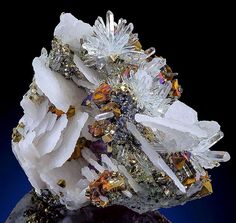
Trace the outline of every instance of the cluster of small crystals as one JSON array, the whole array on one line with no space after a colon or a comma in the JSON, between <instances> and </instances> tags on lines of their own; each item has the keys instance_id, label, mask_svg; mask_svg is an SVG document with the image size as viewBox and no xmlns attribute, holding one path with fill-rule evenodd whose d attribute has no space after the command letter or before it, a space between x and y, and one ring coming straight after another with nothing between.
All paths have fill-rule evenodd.
<instances>
[{"instance_id":1,"label":"cluster of small crystals","mask_svg":"<svg viewBox=\"0 0 236 223\"><path fill-rule=\"evenodd\" d=\"M24 215L26 221L24 222L29 223L55 223L62 219L63 215L66 210L65 206L61 204L58 196L54 195L48 190L42 190L40 196L38 196L35 192L31 192L32 194L31 200L32 204L25 212Z\"/></svg>"},{"instance_id":2,"label":"cluster of small crystals","mask_svg":"<svg viewBox=\"0 0 236 223\"><path fill-rule=\"evenodd\" d=\"M189 199L200 197L212 193L210 179L206 176L198 180L198 185L197 190L191 190L191 185L195 188L196 178L196 172L190 162L190 158L191 154L189 152L175 153L162 153L161 155L164 160L183 184L186 188L190 189L188 194L179 193L178 189L171 178L164 172L159 172L152 164L147 156L142 150L139 142L129 131L126 126L127 121L134 123L149 143L154 144L158 142L156 134L150 129L136 122L134 116L143 110L138 108L135 99L130 93L129 89L124 86L117 86L113 88L106 83L103 83L91 94L85 99L82 105L90 108L96 106L102 113L94 117L97 121L88 127L89 131L93 137L100 139L91 143L89 147L99 157L103 154L107 154L112 157L120 164L124 166L131 175L134 180L142 187L142 192L138 192L139 196L143 198L137 201L135 196L128 199L112 190L105 200L104 195L102 194L104 201L99 200L98 197L90 196L91 201L98 206L102 206L114 204L127 204L133 209L137 211L143 206L147 211L159 207L174 205L177 197L178 202L184 202ZM88 190L88 195L94 190L94 186ZM106 131L107 127L113 125L110 132ZM128 187L131 192L135 193L132 187Z\"/></svg>"},{"instance_id":3,"label":"cluster of small crystals","mask_svg":"<svg viewBox=\"0 0 236 223\"><path fill-rule=\"evenodd\" d=\"M181 86L178 84L178 80L174 78L177 74L172 72L169 66L167 66L164 58L154 56L156 50L152 47L146 50L143 50L137 34L132 33L134 27L132 23L127 24L126 20L120 19L117 24L114 21L114 15L108 10L106 18L106 25L100 16L95 22L93 34L86 37L82 40L82 47L80 53L81 58L86 65L94 69L103 75L104 79L112 86L128 87L131 93L136 99L140 108L146 108L146 113L151 114L157 114L164 113L168 107L172 102L180 97L182 90ZM143 71L148 74L143 77L139 74Z\"/></svg>"},{"instance_id":4,"label":"cluster of small crystals","mask_svg":"<svg viewBox=\"0 0 236 223\"><path fill-rule=\"evenodd\" d=\"M16 126L18 127L13 128L12 137L13 142L20 142L23 137L22 131L23 133L24 129L25 126L23 122L20 123Z\"/></svg>"},{"instance_id":5,"label":"cluster of small crystals","mask_svg":"<svg viewBox=\"0 0 236 223\"><path fill-rule=\"evenodd\" d=\"M21 143L29 132L29 124L35 124L31 118L40 116L38 109L43 108L45 117L41 117L42 123L36 123L40 126L32 129L33 134L27 140L35 143L33 149L37 147L41 148L35 159L41 172L33 171L28 174L44 176L42 185L48 180L52 184L47 188L53 188L53 192L59 196L61 201L69 207L83 207L88 201L99 207L103 207L115 204L122 204L140 213L162 207L167 207L205 196L212 193L211 182L207 173L203 167L211 168L228 159L224 152L207 151L210 147L222 137L217 123L202 123L202 130L193 111L182 103L177 113L182 109L186 109L190 120L181 120L164 119L168 109L175 103L174 108L178 107L182 89L178 82L176 75L166 63L164 58L156 56L154 48L143 50L137 34L133 34L133 25L121 19L115 24L113 14L108 10L105 23L100 16L96 21L92 31L82 37L79 41L80 46L72 47L56 36L52 42L52 48L48 56L43 55L45 68L40 73L33 82L24 98L23 105L26 115L13 131L12 140L17 150ZM57 93L52 90L46 80L44 72L48 72L49 80L56 81ZM77 180L66 178L66 170L74 171L74 167L80 168L75 175ZM50 169L49 175L43 165L51 165L51 161L56 174ZM71 152L63 156L64 148L63 139ZM71 147L67 141L72 136L74 140ZM47 148L43 139L55 147ZM179 138L184 140L189 137L183 144L179 143ZM80 197L73 200L74 193ZM211 133L203 132L204 127ZM23 123L27 118L31 119L27 123ZM55 123L55 136L52 130ZM180 148L179 144L188 146ZM177 137L172 136L173 131ZM186 133L184 138L182 133Z\"/></svg>"},{"instance_id":6,"label":"cluster of small crystals","mask_svg":"<svg viewBox=\"0 0 236 223\"><path fill-rule=\"evenodd\" d=\"M87 191L87 195L94 205L95 205L99 207L105 207L113 198L114 200L114 194L117 194L117 191L121 190L125 190L126 186L125 185L125 180L123 176L120 173L116 172L104 171L97 180L93 182L89 185L89 189Z\"/></svg>"},{"instance_id":7,"label":"cluster of small crystals","mask_svg":"<svg viewBox=\"0 0 236 223\"><path fill-rule=\"evenodd\" d=\"M211 186L205 187L205 184L210 185L210 179L203 179L208 183L201 183L200 179L198 183L202 189L198 189L198 193L190 192L188 195L179 193L172 179L164 172L160 172L154 167L147 156L140 147L140 143L130 132L126 126L127 121L135 124L146 139L151 143L159 142L156 134L150 129L136 122L134 116L148 108L157 109L158 100L163 101L163 99L168 98L166 103L170 105L175 100L181 96L182 90L170 67L166 65L164 59L153 56L155 51L152 47L144 52L136 34L132 34L133 28L132 24L126 25L126 20L120 19L116 25L112 12L107 12L106 25L100 17L96 21L94 27L94 33L90 36L84 39L81 51L82 58L86 64L101 73L107 77L103 83L91 93L85 99L82 105L99 109L101 114L95 116L96 122L89 126L89 131L94 138L100 138L89 145L93 152L99 156L103 153L112 157L125 167L135 181L142 187L144 192L136 192L144 199L139 199L138 205L133 205L137 202L135 196L127 200L122 196L110 192L111 195L103 201L98 199L100 194L104 200L104 194L98 193L98 197L90 196L91 201L98 206L108 205L108 201L112 204L118 204L124 201L129 204L134 209L139 209L142 205L140 202L149 210L158 206L149 202L154 200L161 206L170 205L170 196L174 201L177 196L179 200L186 201L194 194L195 197L202 196L204 188L208 188L206 194L212 193ZM185 154L173 153L174 154L164 153L162 156L164 160L170 167L185 187L190 188L196 181L196 172L189 161L189 157ZM144 70L152 76L153 80L153 85L149 90L144 89L145 80L140 82L134 75L139 75L139 69ZM136 193L130 185L128 188L132 193ZM91 186L87 193L91 193Z\"/></svg>"},{"instance_id":8,"label":"cluster of small crystals","mask_svg":"<svg viewBox=\"0 0 236 223\"><path fill-rule=\"evenodd\" d=\"M132 103L127 103L128 101L125 102L127 94L123 92L114 91L111 86L106 83L102 83L96 90L85 98L82 105L90 108L95 107L102 112L95 117L95 122L88 126L89 132L96 140L90 143L89 147L99 158L101 163L101 155L104 154L108 155L109 157L113 156L113 151L112 142L115 142L117 139L117 132L120 127L118 122L122 122L122 116L131 112ZM115 199L120 195L119 191L127 189L127 184L124 179L126 179L122 175L115 173L112 176L112 183L108 180L102 179L105 177L99 177L103 180L98 179L99 183L96 182L91 184L87 193L90 198L92 202L98 206L105 206L110 202ZM102 183L103 187L110 188L110 189L100 191L99 187ZM95 193L98 196L94 196ZM102 196L103 200L100 199ZM122 138L118 137L120 140ZM94 187L97 186L97 189ZM110 173L106 173L106 175Z\"/></svg>"},{"instance_id":9,"label":"cluster of small crystals","mask_svg":"<svg viewBox=\"0 0 236 223\"><path fill-rule=\"evenodd\" d=\"M69 79L73 76L81 77L81 75L78 69L73 61L73 54L74 56L73 50L72 52L67 44L63 44L61 41L56 38L55 37L53 41L52 39L52 50L50 51L49 58L49 66L52 70L57 72L61 74L66 78Z\"/></svg>"},{"instance_id":10,"label":"cluster of small crystals","mask_svg":"<svg viewBox=\"0 0 236 223\"><path fill-rule=\"evenodd\" d=\"M96 70L100 73L105 74L106 78L102 84L84 100L83 106L96 107L102 113L94 118L99 120L89 127L89 132L95 137L100 137L99 142L99 146L103 145L103 152L110 155L126 168L136 182L143 185L148 184L152 185L153 191L149 194L157 192L162 193L164 192L156 187L155 179L153 179L151 169L155 173L157 172L150 162L148 158L140 148L140 143L133 136L126 127L127 120L136 124L144 134L146 138L152 141L158 140L151 129L146 128L141 125L136 123L134 117L136 114L145 110L144 104L150 103L149 107L154 107L155 102L160 98L159 94L165 87L166 83L170 85L166 90L166 94L161 99L169 97L169 104L174 100L180 97L182 90L174 76L177 75L165 64L165 60L160 58L160 64L147 64L152 61L155 61L154 57L155 49L153 48L144 51L138 39L138 35L132 33L133 29L133 24L126 25L126 20L120 19L117 24L114 21L114 15L108 10L105 24L100 16L95 22L93 34L82 41L81 57L88 66ZM133 77L140 68L144 70L152 70L154 78L153 89L145 90L142 82L135 81ZM112 132L104 134L107 124L113 125ZM116 203L117 196L112 196L115 198L109 201ZM144 100L140 100L146 92L147 96ZM143 85L138 90L138 84ZM97 147L92 151L97 153ZM97 144L97 140L91 144ZM133 192L133 188L129 189ZM158 84L161 87L157 88Z\"/></svg>"},{"instance_id":11,"label":"cluster of small crystals","mask_svg":"<svg viewBox=\"0 0 236 223\"><path fill-rule=\"evenodd\" d=\"M129 60L130 63L143 58L143 53L138 49L137 44L138 38L137 34L131 34L134 28L132 22L126 25L127 21L123 19L120 19L117 24L114 21L114 16L112 12L108 11L106 19L106 25L100 16L95 22L93 34L85 39L83 44L83 48L88 52L85 62L88 66L96 66L96 68L101 69L110 62L112 63L118 59L118 58L126 60Z\"/></svg>"}]
</instances>

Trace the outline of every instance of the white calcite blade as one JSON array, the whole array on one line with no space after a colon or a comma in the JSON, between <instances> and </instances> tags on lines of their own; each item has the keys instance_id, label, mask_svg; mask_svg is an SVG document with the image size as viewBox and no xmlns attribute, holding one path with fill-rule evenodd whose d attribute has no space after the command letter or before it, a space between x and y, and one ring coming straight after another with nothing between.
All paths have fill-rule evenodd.
<instances>
[{"instance_id":1,"label":"white calcite blade","mask_svg":"<svg viewBox=\"0 0 236 223\"><path fill-rule=\"evenodd\" d=\"M84 159L101 173L103 173L105 170L105 168L98 163L97 160L96 156L89 150L89 149L85 148L81 151L81 153Z\"/></svg>"},{"instance_id":2,"label":"white calcite blade","mask_svg":"<svg viewBox=\"0 0 236 223\"><path fill-rule=\"evenodd\" d=\"M20 149L20 148L19 144L15 143L12 143L12 148L13 152L20 164L24 170L26 175L27 175L28 179L33 187L34 187L37 193L40 193L40 189L42 189L46 188L46 186L45 182L43 182L38 172L34 167L30 167L28 164L28 162L27 157L23 157L23 155Z\"/></svg>"},{"instance_id":3,"label":"white calcite blade","mask_svg":"<svg viewBox=\"0 0 236 223\"><path fill-rule=\"evenodd\" d=\"M48 131L51 131L55 124L57 119L57 115L50 112L48 112L45 116L43 120L41 122L34 130L36 133L38 139L39 139L41 135L42 135Z\"/></svg>"},{"instance_id":4,"label":"white calcite blade","mask_svg":"<svg viewBox=\"0 0 236 223\"><path fill-rule=\"evenodd\" d=\"M129 183L129 184L136 193L143 190L139 185L132 177L123 165L119 165L118 167L120 172L126 177Z\"/></svg>"},{"instance_id":5,"label":"white calcite blade","mask_svg":"<svg viewBox=\"0 0 236 223\"><path fill-rule=\"evenodd\" d=\"M136 121L141 123L148 127L160 130L164 130L164 128L168 128L172 129L185 133L190 133L190 134L195 136L201 138L207 137L207 132L196 125L192 125L186 124L177 120L169 119L170 118L155 117L151 117L146 115L138 114L137 114L136 113L135 118Z\"/></svg>"},{"instance_id":6,"label":"white calcite blade","mask_svg":"<svg viewBox=\"0 0 236 223\"><path fill-rule=\"evenodd\" d=\"M84 189L83 187L79 187L78 181L83 180L85 180L79 170L83 167L78 159L77 161L73 160L69 162L67 162L62 166L48 171L44 171L40 173L40 175L44 182L46 182L48 188L55 193L58 194L61 192L65 195L61 198L61 202L67 206L71 209L76 209L81 207L86 204L87 200L85 196L84 195ZM65 183L65 187L58 186L58 182L62 179ZM73 204L73 207L69 206L69 204Z\"/></svg>"},{"instance_id":7,"label":"white calcite blade","mask_svg":"<svg viewBox=\"0 0 236 223\"><path fill-rule=\"evenodd\" d=\"M86 35L90 34L92 31L92 27L87 23L82 22L84 21L79 20L69 13L62 13L60 17L60 22L56 27L54 33L54 35L60 39L63 43L68 44L70 45L71 49L77 51L79 50L81 45L80 42L81 38Z\"/></svg>"},{"instance_id":8,"label":"white calcite blade","mask_svg":"<svg viewBox=\"0 0 236 223\"><path fill-rule=\"evenodd\" d=\"M93 84L86 79L81 79L75 76L72 76L72 81L73 79L74 83L81 87L92 90L94 90L98 87L97 86Z\"/></svg>"},{"instance_id":9,"label":"white calcite blade","mask_svg":"<svg viewBox=\"0 0 236 223\"><path fill-rule=\"evenodd\" d=\"M84 206L89 204L89 200L87 196L86 195L87 188L84 189L80 192L76 194L68 194L68 198L72 201L67 203L65 199L63 198L61 199L63 199L66 206L69 210L75 210L80 208ZM76 197L78 199L73 199Z\"/></svg>"},{"instance_id":10,"label":"white calcite blade","mask_svg":"<svg viewBox=\"0 0 236 223\"><path fill-rule=\"evenodd\" d=\"M105 154L102 154L101 157L102 161L109 169L109 170L117 172L118 170L117 166L113 163L111 159Z\"/></svg>"},{"instance_id":11,"label":"white calcite blade","mask_svg":"<svg viewBox=\"0 0 236 223\"><path fill-rule=\"evenodd\" d=\"M197 112L190 107L185 104L182 102L178 100L177 100L170 106L164 116L167 119L175 120L182 123L183 124L192 125L198 122Z\"/></svg>"},{"instance_id":12,"label":"white calcite blade","mask_svg":"<svg viewBox=\"0 0 236 223\"><path fill-rule=\"evenodd\" d=\"M90 182L86 179L85 178L81 178L76 184L76 186L82 189L82 190L88 187ZM82 167L81 171L83 169ZM95 179L98 177L94 178Z\"/></svg>"},{"instance_id":13,"label":"white calcite blade","mask_svg":"<svg viewBox=\"0 0 236 223\"><path fill-rule=\"evenodd\" d=\"M86 176L86 179L90 182L91 182L97 179L98 177L98 175L92 171L91 170L89 167L86 166L81 169L81 173L85 178Z\"/></svg>"},{"instance_id":14,"label":"white calcite blade","mask_svg":"<svg viewBox=\"0 0 236 223\"><path fill-rule=\"evenodd\" d=\"M72 160L73 161L67 162L60 167L47 171L40 173L41 177L49 186L51 188L56 192L67 190L75 190L76 188L76 184L82 177L81 172L77 170L81 168L81 167L78 161ZM64 189L57 184L60 179L61 181L61 179L65 180L65 189Z\"/></svg>"},{"instance_id":15,"label":"white calcite blade","mask_svg":"<svg viewBox=\"0 0 236 223\"><path fill-rule=\"evenodd\" d=\"M23 167L26 174L30 182L34 188L35 188L36 192L40 194L40 190L42 189L46 189L47 187L47 185L40 176L38 171L36 170L38 169L33 168L29 168L26 166L24 167Z\"/></svg>"},{"instance_id":16,"label":"white calcite blade","mask_svg":"<svg viewBox=\"0 0 236 223\"><path fill-rule=\"evenodd\" d=\"M208 137L210 137L214 135L220 131L220 126L217 122L213 121L199 121L197 124L200 128L206 131L208 135Z\"/></svg>"},{"instance_id":17,"label":"white calcite blade","mask_svg":"<svg viewBox=\"0 0 236 223\"><path fill-rule=\"evenodd\" d=\"M27 164L27 166L31 167L35 167L37 165L37 161L40 156L39 152L38 152L36 147L34 146L33 141L36 135L34 131L29 131L28 134L25 135L24 140L23 140L19 142L19 146L20 152L21 152L23 157Z\"/></svg>"},{"instance_id":18,"label":"white calcite blade","mask_svg":"<svg viewBox=\"0 0 236 223\"><path fill-rule=\"evenodd\" d=\"M40 163L41 167L42 168L47 170L62 166L70 157L72 154L75 148L75 146L80 135L82 129L87 120L89 114L78 111L77 111L75 115L70 119L62 137L63 137L63 140L60 146L57 150L50 153L44 156Z\"/></svg>"},{"instance_id":19,"label":"white calcite blade","mask_svg":"<svg viewBox=\"0 0 236 223\"><path fill-rule=\"evenodd\" d=\"M200 165L198 169L200 173L204 173L202 167L207 169L219 166L219 162L225 162L229 160L230 156L227 152L219 151L210 151L209 148L210 148L223 137L223 133L220 130L220 126L217 122L213 121L198 121L197 114L194 110L183 103L178 101L176 101L168 110L164 116L165 117L151 117L146 115L140 114L135 114L135 120L150 128L163 132L165 135L164 139L162 143L166 149L166 151L190 151L193 157L192 159L195 165Z\"/></svg>"},{"instance_id":20,"label":"white calcite blade","mask_svg":"<svg viewBox=\"0 0 236 223\"><path fill-rule=\"evenodd\" d=\"M25 124L26 125L32 129L33 129L39 125L46 115L47 114L49 105L49 101L46 99L41 103L40 104L36 104L31 101L27 96L24 96L21 102L21 105L24 111L24 117L23 117Z\"/></svg>"},{"instance_id":21,"label":"white calcite blade","mask_svg":"<svg viewBox=\"0 0 236 223\"><path fill-rule=\"evenodd\" d=\"M49 67L47 67L46 63L42 57L34 58L33 65L35 73L35 81L38 86L41 90L49 99L51 103L55 105L57 109L67 112L70 106L77 106L81 104L83 99L82 99L84 95L85 98L85 92L77 87L76 84L69 80L67 80L61 75L52 71L51 71Z\"/></svg>"},{"instance_id":22,"label":"white calcite blade","mask_svg":"<svg viewBox=\"0 0 236 223\"><path fill-rule=\"evenodd\" d=\"M65 114L64 114L57 120L53 129L43 136L40 139L37 143L37 147L38 151L40 154L42 156L53 151L61 137L61 135L63 131L66 127L68 122L68 120Z\"/></svg>"}]
</instances>

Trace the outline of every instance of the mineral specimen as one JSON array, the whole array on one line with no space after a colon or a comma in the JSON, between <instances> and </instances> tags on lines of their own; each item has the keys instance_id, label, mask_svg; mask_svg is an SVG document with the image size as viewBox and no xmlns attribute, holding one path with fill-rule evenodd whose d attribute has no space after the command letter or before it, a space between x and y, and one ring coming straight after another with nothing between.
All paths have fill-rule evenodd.
<instances>
[{"instance_id":1,"label":"mineral specimen","mask_svg":"<svg viewBox=\"0 0 236 223\"><path fill-rule=\"evenodd\" d=\"M180 204L212 193L211 180L206 170L218 166L220 162L228 161L230 157L227 152L209 150L213 145L223 137L219 124L213 121L198 121L197 112L179 100L182 91L175 74L166 63L164 58L155 56L155 48L143 50L137 34L133 34L133 25L122 18L116 24L113 14L108 10L105 23L99 16L93 27L79 20L67 13L61 15L61 20L55 29L52 47L49 56L44 48L41 56L34 59L33 64L35 75L29 90L23 98L21 105L24 111L24 115L19 122L18 126L13 130L12 141L13 151L29 179L37 194L43 196L42 191L48 191L69 210L76 210L90 204L102 207L116 205L123 205L140 213Z\"/></svg>"},{"instance_id":2,"label":"mineral specimen","mask_svg":"<svg viewBox=\"0 0 236 223\"><path fill-rule=\"evenodd\" d=\"M75 211L69 210L65 208L65 206L61 205L59 201L57 196L52 195L48 190L43 190L39 196L35 192L31 192L26 195L19 201L17 205L11 213L5 223L44 223L58 223L56 222L65 223L77 223L81 222L86 223L112 223L120 223L126 222L145 223L149 222L154 223L171 223L157 211L153 212L148 212L143 214L139 214L123 206L116 205L103 208L98 208L91 205L87 206Z\"/></svg>"}]
</instances>

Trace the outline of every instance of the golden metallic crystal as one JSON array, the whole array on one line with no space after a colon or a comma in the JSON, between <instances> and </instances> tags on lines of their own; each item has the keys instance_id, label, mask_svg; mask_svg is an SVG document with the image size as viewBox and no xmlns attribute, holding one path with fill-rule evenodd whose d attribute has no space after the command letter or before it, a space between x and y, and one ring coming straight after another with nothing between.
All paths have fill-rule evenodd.
<instances>
[{"instance_id":1,"label":"golden metallic crystal","mask_svg":"<svg viewBox=\"0 0 236 223\"><path fill-rule=\"evenodd\" d=\"M88 143L87 139L83 137L79 138L76 144L74 151L68 161L75 160L79 159L81 156L81 151Z\"/></svg>"},{"instance_id":2,"label":"golden metallic crystal","mask_svg":"<svg viewBox=\"0 0 236 223\"><path fill-rule=\"evenodd\" d=\"M51 107L50 105L49 111L52 112L52 113L57 115L58 117L58 119L61 115L66 114L61 110L57 109L53 104Z\"/></svg>"},{"instance_id":3,"label":"golden metallic crystal","mask_svg":"<svg viewBox=\"0 0 236 223\"><path fill-rule=\"evenodd\" d=\"M147 127L144 127L143 132L144 136L148 141L153 142L155 139L156 138L154 132L152 131L153 130Z\"/></svg>"},{"instance_id":4,"label":"golden metallic crystal","mask_svg":"<svg viewBox=\"0 0 236 223\"><path fill-rule=\"evenodd\" d=\"M140 51L142 50L142 46L140 42L140 41L137 40L134 44L135 48L135 50Z\"/></svg>"},{"instance_id":5,"label":"golden metallic crystal","mask_svg":"<svg viewBox=\"0 0 236 223\"><path fill-rule=\"evenodd\" d=\"M171 160L177 170L181 170L184 166L186 162L186 159L182 156L177 153L176 153L171 156Z\"/></svg>"},{"instance_id":6,"label":"golden metallic crystal","mask_svg":"<svg viewBox=\"0 0 236 223\"><path fill-rule=\"evenodd\" d=\"M39 94L38 90L38 86L36 84L34 80L33 81L32 83L31 83L29 91L27 93L28 98L34 103L40 104L43 101L44 97L44 96Z\"/></svg>"},{"instance_id":7,"label":"golden metallic crystal","mask_svg":"<svg viewBox=\"0 0 236 223\"><path fill-rule=\"evenodd\" d=\"M116 117L120 117L121 113L120 109L118 104L114 102L110 102L108 103L101 108L101 110L107 112L112 111Z\"/></svg>"},{"instance_id":8,"label":"golden metallic crystal","mask_svg":"<svg viewBox=\"0 0 236 223\"><path fill-rule=\"evenodd\" d=\"M112 141L113 140L113 136L111 134L107 134L102 136L102 140L106 143L108 143Z\"/></svg>"},{"instance_id":9,"label":"golden metallic crystal","mask_svg":"<svg viewBox=\"0 0 236 223\"><path fill-rule=\"evenodd\" d=\"M92 203L99 207L105 207L109 202L109 200L107 196L111 193L116 193L120 191L125 190L126 186L125 185L125 180L123 176L118 172L111 171L105 170L99 177L98 179L90 183L88 189L86 193L86 196L90 199Z\"/></svg>"},{"instance_id":10,"label":"golden metallic crystal","mask_svg":"<svg viewBox=\"0 0 236 223\"><path fill-rule=\"evenodd\" d=\"M198 194L201 196L203 196L213 193L212 185L210 181L210 179L203 179L202 184L203 186L201 190Z\"/></svg>"},{"instance_id":11,"label":"golden metallic crystal","mask_svg":"<svg viewBox=\"0 0 236 223\"><path fill-rule=\"evenodd\" d=\"M66 186L66 181L63 179L59 179L57 183L57 185L63 188L67 187Z\"/></svg>"},{"instance_id":12,"label":"golden metallic crystal","mask_svg":"<svg viewBox=\"0 0 236 223\"><path fill-rule=\"evenodd\" d=\"M102 83L95 91L92 96L92 100L97 104L101 104L106 102L110 99L111 89L110 85L109 85L106 83Z\"/></svg>"},{"instance_id":13,"label":"golden metallic crystal","mask_svg":"<svg viewBox=\"0 0 236 223\"><path fill-rule=\"evenodd\" d=\"M16 143L20 142L22 140L23 136L22 137L22 132L25 127L25 124L22 122L20 122L17 126L16 128L13 128L12 137L12 141Z\"/></svg>"},{"instance_id":14,"label":"golden metallic crystal","mask_svg":"<svg viewBox=\"0 0 236 223\"><path fill-rule=\"evenodd\" d=\"M67 118L70 118L73 117L75 114L76 109L75 111L75 106L70 106L70 107L67 112L66 115L67 113Z\"/></svg>"},{"instance_id":15,"label":"golden metallic crystal","mask_svg":"<svg viewBox=\"0 0 236 223\"><path fill-rule=\"evenodd\" d=\"M189 186L196 182L196 178L194 177L190 177L192 178L186 178L183 182L184 187L185 186Z\"/></svg>"}]
</instances>

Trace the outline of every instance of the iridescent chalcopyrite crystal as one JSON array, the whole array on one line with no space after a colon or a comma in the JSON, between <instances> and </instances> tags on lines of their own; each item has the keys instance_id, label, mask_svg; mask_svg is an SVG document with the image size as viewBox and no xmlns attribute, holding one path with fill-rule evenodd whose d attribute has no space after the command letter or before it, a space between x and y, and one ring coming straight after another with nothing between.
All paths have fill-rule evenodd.
<instances>
[{"instance_id":1,"label":"iridescent chalcopyrite crystal","mask_svg":"<svg viewBox=\"0 0 236 223\"><path fill-rule=\"evenodd\" d=\"M155 48L143 49L137 34L133 33L134 25L121 18L116 24L113 14L108 10L105 22L100 16L92 26L79 20L67 13L61 15L61 20L55 29L52 47L48 54L43 47L41 56L33 59L34 77L29 90L24 96L21 105L24 111L24 115L17 126L13 131L12 142L13 151L29 179L38 196L45 190L60 201L68 210L76 210L89 204L99 207L111 206L116 204L123 205L139 213L182 204L188 201L208 195L212 193L211 181L207 169L219 166L220 162L228 161L230 157L227 152L209 150L213 145L223 137L219 124L214 121L198 121L197 112L179 100L182 90L178 82L177 76L166 63L166 59L155 55Z\"/></svg>"}]
</instances>

